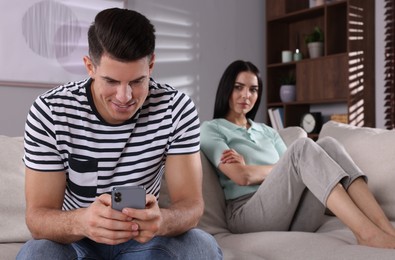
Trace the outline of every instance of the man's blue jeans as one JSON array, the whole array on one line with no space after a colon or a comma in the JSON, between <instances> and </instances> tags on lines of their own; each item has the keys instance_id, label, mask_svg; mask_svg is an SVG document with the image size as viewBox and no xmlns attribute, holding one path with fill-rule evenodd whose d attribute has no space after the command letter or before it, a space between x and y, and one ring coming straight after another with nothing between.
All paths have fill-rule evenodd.
<instances>
[{"instance_id":1,"label":"man's blue jeans","mask_svg":"<svg viewBox=\"0 0 395 260\"><path fill-rule=\"evenodd\" d=\"M222 253L215 240L212 236L199 229L193 229L177 237L157 237L146 243L142 244L132 240L115 246L100 244L88 239L84 239L75 243L67 245L61 244L48 240L30 240L23 246L16 259L19 260L27 259L32 260L37 259L41 260L50 259L106 259L116 260L133 259L189 259L222 259Z\"/></svg>"}]
</instances>

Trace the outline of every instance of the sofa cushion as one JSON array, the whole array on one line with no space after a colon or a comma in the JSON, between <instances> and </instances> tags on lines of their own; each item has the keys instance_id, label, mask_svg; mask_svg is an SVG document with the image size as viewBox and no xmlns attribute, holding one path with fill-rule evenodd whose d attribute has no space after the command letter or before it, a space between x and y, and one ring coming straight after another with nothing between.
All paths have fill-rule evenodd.
<instances>
[{"instance_id":1,"label":"sofa cushion","mask_svg":"<svg viewBox=\"0 0 395 260\"><path fill-rule=\"evenodd\" d=\"M24 243L0 243L0 250L1 254L0 259L5 260L15 260L17 255Z\"/></svg>"},{"instance_id":2,"label":"sofa cushion","mask_svg":"<svg viewBox=\"0 0 395 260\"><path fill-rule=\"evenodd\" d=\"M336 218L332 217L324 225L322 229L315 233L311 232L302 232L294 231L290 232L278 231L255 232L240 234L219 234L215 236L220 246L223 250L232 249L236 248L240 252L256 255L262 259L290 260L336 260L340 259L345 260L391 260L395 259L395 250L391 249L381 249L357 245L355 237L351 230L347 228ZM251 259L249 258L237 258L240 259Z\"/></svg>"},{"instance_id":3,"label":"sofa cushion","mask_svg":"<svg viewBox=\"0 0 395 260\"><path fill-rule=\"evenodd\" d=\"M24 165L22 161L23 151L23 137L14 137L0 136L0 163L0 172L1 176L0 187L0 206L1 210L0 219L0 242L24 242L31 238L30 232L28 230L25 223L25 208L24 185Z\"/></svg>"},{"instance_id":4,"label":"sofa cushion","mask_svg":"<svg viewBox=\"0 0 395 260\"><path fill-rule=\"evenodd\" d=\"M323 127L320 133L319 138L326 136L330 136L336 139L345 146L345 148L355 162L368 177L368 186L387 215L391 220L395 220L395 197L394 193L395 187L395 131L375 128L363 127L358 127L340 123L329 121Z\"/></svg>"}]
</instances>

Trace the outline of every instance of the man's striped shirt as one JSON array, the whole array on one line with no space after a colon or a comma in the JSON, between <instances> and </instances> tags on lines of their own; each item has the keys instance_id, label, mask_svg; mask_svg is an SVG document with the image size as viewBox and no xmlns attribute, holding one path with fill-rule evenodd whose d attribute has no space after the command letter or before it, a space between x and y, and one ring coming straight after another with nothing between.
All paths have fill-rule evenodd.
<instances>
[{"instance_id":1,"label":"man's striped shirt","mask_svg":"<svg viewBox=\"0 0 395 260\"><path fill-rule=\"evenodd\" d=\"M25 130L25 150L24 161L26 166L34 170L45 172L66 172L67 181L63 209L68 210L89 206L99 194L110 192L112 187L126 185L141 185L145 187L148 193L153 194L158 198L166 156L170 154L186 154L198 152L200 147L200 132L198 115L192 100L184 94L167 85L161 85L150 79L149 94L143 105L129 121L119 125L111 125L106 123L98 113L94 105L90 89L91 85L91 79L78 82L72 82L48 91L37 98L32 106L27 118Z\"/></svg>"}]
</instances>

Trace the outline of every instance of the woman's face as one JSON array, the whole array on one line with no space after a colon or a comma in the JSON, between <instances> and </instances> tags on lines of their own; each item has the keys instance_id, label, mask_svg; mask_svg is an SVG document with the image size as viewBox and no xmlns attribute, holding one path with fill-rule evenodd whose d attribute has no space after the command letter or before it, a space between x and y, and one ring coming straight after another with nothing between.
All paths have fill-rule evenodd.
<instances>
[{"instance_id":1,"label":"woman's face","mask_svg":"<svg viewBox=\"0 0 395 260\"><path fill-rule=\"evenodd\" d=\"M250 111L251 111L255 104L258 98L258 80L256 75L251 72L246 71L244 72L240 72L237 77L235 82L231 96L229 102L230 110L229 112L235 116L238 115L246 115Z\"/></svg>"}]
</instances>

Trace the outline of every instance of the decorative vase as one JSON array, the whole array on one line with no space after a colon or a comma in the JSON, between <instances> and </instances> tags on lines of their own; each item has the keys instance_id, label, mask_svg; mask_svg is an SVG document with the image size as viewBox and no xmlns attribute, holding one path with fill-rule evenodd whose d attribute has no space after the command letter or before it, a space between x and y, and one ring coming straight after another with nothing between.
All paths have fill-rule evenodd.
<instances>
[{"instance_id":1,"label":"decorative vase","mask_svg":"<svg viewBox=\"0 0 395 260\"><path fill-rule=\"evenodd\" d=\"M290 102L295 101L296 97L296 86L294 85L281 85L280 90L280 98L282 102Z\"/></svg>"},{"instance_id":2,"label":"decorative vase","mask_svg":"<svg viewBox=\"0 0 395 260\"><path fill-rule=\"evenodd\" d=\"M309 54L310 58L315 58L323 56L323 42L310 42L309 44L308 42L308 46Z\"/></svg>"},{"instance_id":3,"label":"decorative vase","mask_svg":"<svg viewBox=\"0 0 395 260\"><path fill-rule=\"evenodd\" d=\"M325 0L309 0L309 7L311 8L319 6L324 4L325 2Z\"/></svg>"}]
</instances>

